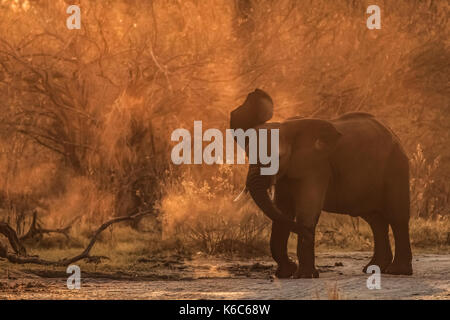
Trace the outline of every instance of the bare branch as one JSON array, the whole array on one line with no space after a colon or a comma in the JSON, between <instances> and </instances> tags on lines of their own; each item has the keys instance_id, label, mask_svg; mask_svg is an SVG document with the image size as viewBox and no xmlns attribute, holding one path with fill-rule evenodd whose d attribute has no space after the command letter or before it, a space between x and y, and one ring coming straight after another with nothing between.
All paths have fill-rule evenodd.
<instances>
[{"instance_id":1,"label":"bare branch","mask_svg":"<svg viewBox=\"0 0 450 320\"><path fill-rule=\"evenodd\" d=\"M14 229L11 228L8 224L4 222L0 222L0 234L2 234L7 237L12 248L16 254L20 255L24 255L26 254L26 250L24 246L21 243Z\"/></svg>"},{"instance_id":2,"label":"bare branch","mask_svg":"<svg viewBox=\"0 0 450 320\"><path fill-rule=\"evenodd\" d=\"M22 241L33 238L39 235L53 233L58 233L62 234L67 238L69 238L69 232L74 222L81 218L80 217L80 216L77 217L70 222L67 226L63 228L51 229L47 229L43 228L38 224L37 219L37 213L35 210L33 213L33 218L32 223L28 232L24 235L20 237L21 242Z\"/></svg>"}]
</instances>

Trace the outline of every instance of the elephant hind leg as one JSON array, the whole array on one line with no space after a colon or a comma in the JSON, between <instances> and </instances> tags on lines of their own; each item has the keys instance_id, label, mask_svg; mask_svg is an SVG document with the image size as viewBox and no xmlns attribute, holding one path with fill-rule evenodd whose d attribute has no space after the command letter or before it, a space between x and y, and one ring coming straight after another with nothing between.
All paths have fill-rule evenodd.
<instances>
[{"instance_id":1,"label":"elephant hind leg","mask_svg":"<svg viewBox=\"0 0 450 320\"><path fill-rule=\"evenodd\" d=\"M386 173L385 196L386 217L393 231L395 242L395 255L392 264L386 268L385 272L391 274L399 274L412 275L412 256L410 244L409 230L410 208L409 179L409 171L408 160L400 150L399 148L394 148L388 163Z\"/></svg>"},{"instance_id":2,"label":"elephant hind leg","mask_svg":"<svg viewBox=\"0 0 450 320\"><path fill-rule=\"evenodd\" d=\"M413 272L412 267L412 255L410 246L409 231L409 227L407 222L394 222L391 226L393 231L395 242L395 256L393 262L385 269L385 273L392 274L412 275Z\"/></svg>"},{"instance_id":3,"label":"elephant hind leg","mask_svg":"<svg viewBox=\"0 0 450 320\"><path fill-rule=\"evenodd\" d=\"M376 214L368 216L364 216L363 218L369 225L372 231L374 240L374 254L372 258L368 264L363 268L363 272L366 273L367 269L370 265L375 265L379 266L382 272L391 264L393 256L389 240L389 225L387 221L380 214L376 213Z\"/></svg>"},{"instance_id":4,"label":"elephant hind leg","mask_svg":"<svg viewBox=\"0 0 450 320\"><path fill-rule=\"evenodd\" d=\"M389 199L387 212L388 216L388 220L393 232L395 243L395 255L392 264L386 268L385 273L403 275L410 275L413 273L412 266L412 255L410 243L409 228L409 201L405 201L407 191L409 199L409 191L393 188Z\"/></svg>"}]
</instances>

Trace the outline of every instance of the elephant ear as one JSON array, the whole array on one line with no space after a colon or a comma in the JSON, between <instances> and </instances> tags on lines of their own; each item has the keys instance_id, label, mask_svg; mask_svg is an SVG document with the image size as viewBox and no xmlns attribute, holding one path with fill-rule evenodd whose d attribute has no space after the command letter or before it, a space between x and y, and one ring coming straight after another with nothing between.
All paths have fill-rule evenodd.
<instances>
[{"instance_id":1,"label":"elephant ear","mask_svg":"<svg viewBox=\"0 0 450 320\"><path fill-rule=\"evenodd\" d=\"M279 170L276 176L281 177L285 172L283 169L287 168L291 153L292 147L292 140L287 130L282 130L282 123L278 122L269 122L256 126L255 128L257 132L258 140L259 142L260 137L259 133L259 129L268 129L267 142L266 140L267 146L267 150L272 150L271 141L272 141L271 136L271 130L275 129L279 129L279 138L278 149L274 147L274 151L278 153L279 159ZM246 149L247 154L248 156L248 149ZM258 143L258 149L260 146Z\"/></svg>"},{"instance_id":2,"label":"elephant ear","mask_svg":"<svg viewBox=\"0 0 450 320\"><path fill-rule=\"evenodd\" d=\"M270 130L276 129L280 130L281 123L279 122L267 122L262 124L261 124L254 127L256 131L257 138L258 144L257 146L259 151L260 145L260 141L261 137L260 136L260 129L264 129L267 130L267 135L266 140L265 142L267 146L267 150L272 150L272 148L271 144L272 138L271 139L272 131ZM246 145L246 153L248 157L248 145Z\"/></svg>"},{"instance_id":3,"label":"elephant ear","mask_svg":"<svg viewBox=\"0 0 450 320\"><path fill-rule=\"evenodd\" d=\"M328 154L332 152L336 146L337 143L342 135L332 123L328 121L319 119L312 119L305 118L301 119L296 119L288 120L282 123L280 129L280 150L281 148L281 143L286 144L285 149L287 150L291 148L299 146L303 149L324 154Z\"/></svg>"}]
</instances>

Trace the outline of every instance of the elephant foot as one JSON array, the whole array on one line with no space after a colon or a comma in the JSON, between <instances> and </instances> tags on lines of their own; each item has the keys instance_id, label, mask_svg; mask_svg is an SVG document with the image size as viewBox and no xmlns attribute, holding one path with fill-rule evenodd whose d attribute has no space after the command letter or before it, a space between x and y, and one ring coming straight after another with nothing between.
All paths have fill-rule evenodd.
<instances>
[{"instance_id":1,"label":"elephant foot","mask_svg":"<svg viewBox=\"0 0 450 320\"><path fill-rule=\"evenodd\" d=\"M309 268L307 269L298 267L293 277L296 279L303 278L319 278L319 273L317 269L315 268Z\"/></svg>"},{"instance_id":2,"label":"elephant foot","mask_svg":"<svg viewBox=\"0 0 450 320\"><path fill-rule=\"evenodd\" d=\"M383 273L395 275L412 275L413 273L412 266L410 262L402 263L404 262L398 262L394 260L394 262L387 267L384 271Z\"/></svg>"},{"instance_id":3,"label":"elephant foot","mask_svg":"<svg viewBox=\"0 0 450 320\"><path fill-rule=\"evenodd\" d=\"M373 265L377 265L380 269L383 274L384 272L389 265L391 264L392 260L393 259L386 260L388 259L383 260L375 259L371 258L373 259L363 268L363 273L367 273L367 270L369 266Z\"/></svg>"},{"instance_id":4,"label":"elephant foot","mask_svg":"<svg viewBox=\"0 0 450 320\"><path fill-rule=\"evenodd\" d=\"M290 260L287 262L289 263L279 264L275 274L276 277L282 279L286 278L290 278L294 273L297 269L297 264L294 262Z\"/></svg>"}]
</instances>

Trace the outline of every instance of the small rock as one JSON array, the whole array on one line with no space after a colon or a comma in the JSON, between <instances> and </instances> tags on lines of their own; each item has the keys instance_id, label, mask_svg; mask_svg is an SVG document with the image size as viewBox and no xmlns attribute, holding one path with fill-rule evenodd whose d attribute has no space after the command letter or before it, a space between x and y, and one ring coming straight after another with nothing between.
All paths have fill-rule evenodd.
<instances>
[{"instance_id":1,"label":"small rock","mask_svg":"<svg viewBox=\"0 0 450 320\"><path fill-rule=\"evenodd\" d=\"M341 262L337 262L336 261L335 266L340 267L340 266L344 266L345 265Z\"/></svg>"}]
</instances>

